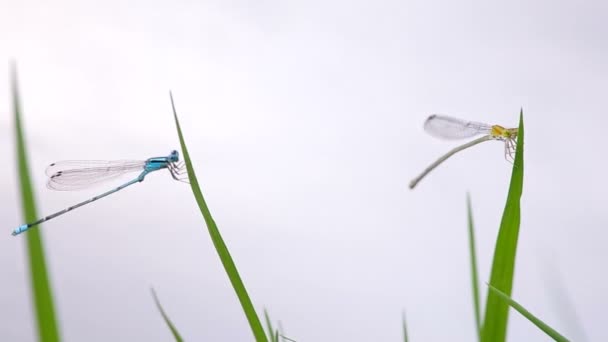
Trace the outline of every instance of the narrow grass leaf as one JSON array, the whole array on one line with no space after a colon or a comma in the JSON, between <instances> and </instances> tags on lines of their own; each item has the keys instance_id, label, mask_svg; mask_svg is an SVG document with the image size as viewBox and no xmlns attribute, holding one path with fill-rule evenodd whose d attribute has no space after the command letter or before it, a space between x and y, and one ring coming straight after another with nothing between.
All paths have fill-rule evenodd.
<instances>
[{"instance_id":1,"label":"narrow grass leaf","mask_svg":"<svg viewBox=\"0 0 608 342\"><path fill-rule=\"evenodd\" d=\"M42 342L53 342L60 341L60 335L51 287L46 263L43 240L39 229L31 229L25 236L27 247L30 275L30 282L37 325L38 340ZM13 64L11 85L15 125L15 131L18 172L19 177L23 211L25 222L31 222L38 218L29 171L28 161L24 130L21 119L21 110L16 69Z\"/></svg>"},{"instance_id":2,"label":"narrow grass leaf","mask_svg":"<svg viewBox=\"0 0 608 342\"><path fill-rule=\"evenodd\" d=\"M471 275L472 289L473 301L475 317L476 329L479 341L481 338L481 332L480 303L478 274L476 252L474 225L470 196L467 192L467 208L468 226L469 242L469 246L471 265Z\"/></svg>"},{"instance_id":3,"label":"narrow grass leaf","mask_svg":"<svg viewBox=\"0 0 608 342\"><path fill-rule=\"evenodd\" d=\"M199 186L193 166L190 159L186 144L182 134L172 95L171 96L171 101L174 117L182 151L187 170L192 191L197 203L206 223L207 228L213 243L224 268L240 302L256 341L260 341L267 342L267 338L262 325L248 294L226 245L223 240L216 224L211 215Z\"/></svg>"},{"instance_id":4,"label":"narrow grass leaf","mask_svg":"<svg viewBox=\"0 0 608 342\"><path fill-rule=\"evenodd\" d=\"M283 341L294 342L296 342L296 340L290 338L280 334L279 336L280 336Z\"/></svg>"},{"instance_id":5,"label":"narrow grass leaf","mask_svg":"<svg viewBox=\"0 0 608 342\"><path fill-rule=\"evenodd\" d=\"M179 342L183 342L183 340L181 336L168 316L161 305L161 304L154 289L152 287L151 289L151 293L155 302L156 305L164 320L174 337L175 341Z\"/></svg>"},{"instance_id":6,"label":"narrow grass leaf","mask_svg":"<svg viewBox=\"0 0 608 342\"><path fill-rule=\"evenodd\" d=\"M278 329L276 332L274 329L271 321L266 309L264 309L264 314L267 326L267 333L270 338L271 342L278 342Z\"/></svg>"},{"instance_id":7,"label":"narrow grass leaf","mask_svg":"<svg viewBox=\"0 0 608 342\"><path fill-rule=\"evenodd\" d=\"M408 342L408 335L406 321L406 317L405 312L403 312L402 317L402 328L403 338L404 342Z\"/></svg>"},{"instance_id":8,"label":"narrow grass leaf","mask_svg":"<svg viewBox=\"0 0 608 342\"><path fill-rule=\"evenodd\" d=\"M278 329L276 329L277 334L276 339L278 341L283 341L296 342L296 341L286 336L285 335L285 331L282 325L281 321L277 321Z\"/></svg>"},{"instance_id":9,"label":"narrow grass leaf","mask_svg":"<svg viewBox=\"0 0 608 342\"><path fill-rule=\"evenodd\" d=\"M490 279L490 284L510 296L512 290L516 253L520 222L520 199L522 194L524 166L524 126L522 109L520 116L516 152L507 199L500 226L495 248ZM482 342L504 342L506 338L509 306L493 292L489 291L487 296L485 316L482 327Z\"/></svg>"},{"instance_id":10,"label":"narrow grass leaf","mask_svg":"<svg viewBox=\"0 0 608 342\"><path fill-rule=\"evenodd\" d=\"M562 331L566 331L572 338L578 342L585 342L590 340L587 335L583 326L583 322L577 312L576 306L574 303L572 295L569 291L555 263L555 259L549 259L544 258L540 268L546 294L554 306L554 311L558 318L560 323L564 327Z\"/></svg>"},{"instance_id":11,"label":"narrow grass leaf","mask_svg":"<svg viewBox=\"0 0 608 342\"><path fill-rule=\"evenodd\" d=\"M524 307L504 293L496 288L488 284L490 291L496 294L498 298L499 298L519 312L522 315L544 332L556 341L563 342L568 342L569 340L548 325L546 324L524 308Z\"/></svg>"}]
</instances>

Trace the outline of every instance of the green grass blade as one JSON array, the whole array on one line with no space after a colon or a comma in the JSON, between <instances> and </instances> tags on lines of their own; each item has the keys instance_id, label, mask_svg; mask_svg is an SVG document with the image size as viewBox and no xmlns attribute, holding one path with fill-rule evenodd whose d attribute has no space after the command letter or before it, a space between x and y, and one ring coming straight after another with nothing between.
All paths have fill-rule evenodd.
<instances>
[{"instance_id":1,"label":"green grass blade","mask_svg":"<svg viewBox=\"0 0 608 342\"><path fill-rule=\"evenodd\" d=\"M39 229L32 229L25 234L30 272L30 282L38 331L38 340L42 342L51 342L60 341L60 335L46 262L42 238ZM14 113L18 171L22 201L22 205L25 222L31 222L38 218L30 176L26 148L25 136L21 120L21 111L16 72L16 67L13 65L11 87Z\"/></svg>"},{"instance_id":2,"label":"green grass blade","mask_svg":"<svg viewBox=\"0 0 608 342\"><path fill-rule=\"evenodd\" d=\"M297 342L297 341L283 335L279 335L283 341L293 342Z\"/></svg>"},{"instance_id":3,"label":"green grass blade","mask_svg":"<svg viewBox=\"0 0 608 342\"><path fill-rule=\"evenodd\" d=\"M404 342L408 342L408 335L406 321L406 317L405 312L403 312L402 317L402 330Z\"/></svg>"},{"instance_id":4,"label":"green grass blade","mask_svg":"<svg viewBox=\"0 0 608 342\"><path fill-rule=\"evenodd\" d=\"M278 330L274 331L276 330L274 329L271 321L266 309L265 308L264 313L265 319L267 327L267 333L271 342L278 342Z\"/></svg>"},{"instance_id":5,"label":"green grass blade","mask_svg":"<svg viewBox=\"0 0 608 342\"><path fill-rule=\"evenodd\" d=\"M507 295L493 286L488 285L490 292L493 292L499 298L512 307L531 322L548 335L556 341L563 342L567 342L569 340L545 323L528 311L522 306Z\"/></svg>"},{"instance_id":6,"label":"green grass blade","mask_svg":"<svg viewBox=\"0 0 608 342\"><path fill-rule=\"evenodd\" d=\"M491 285L510 295L512 290L515 261L520 222L520 202L523 186L524 158L524 134L523 109L520 115L518 136L516 152L508 195L500 226L494 254L490 279ZM487 298L485 315L482 328L482 342L505 342L508 320L508 314L509 306L494 293L489 291Z\"/></svg>"},{"instance_id":7,"label":"green grass blade","mask_svg":"<svg viewBox=\"0 0 608 342\"><path fill-rule=\"evenodd\" d=\"M470 196L467 192L467 210L468 224L469 242L469 246L471 261L471 275L472 289L475 319L478 340L481 340L481 332L480 309L480 303L478 274L476 252L474 225Z\"/></svg>"},{"instance_id":8,"label":"green grass blade","mask_svg":"<svg viewBox=\"0 0 608 342\"><path fill-rule=\"evenodd\" d=\"M183 342L183 340L177 329L176 329L174 325L162 307L160 302L154 289L152 288L151 287L151 292L156 305L164 320L174 337L175 341L179 342Z\"/></svg>"},{"instance_id":9,"label":"green grass blade","mask_svg":"<svg viewBox=\"0 0 608 342\"><path fill-rule=\"evenodd\" d=\"M232 285L240 302L256 341L262 341L266 342L267 340L264 330L251 301L232 258L211 215L199 186L182 133L178 119L172 95L171 96L171 101L174 117L182 151L187 170L192 191L206 223L209 233L220 259Z\"/></svg>"},{"instance_id":10,"label":"green grass blade","mask_svg":"<svg viewBox=\"0 0 608 342\"><path fill-rule=\"evenodd\" d=\"M566 325L564 329L574 340L581 342L590 341L586 333L582 322L579 316L571 294L568 290L558 269L554 263L554 259L548 259L542 258L545 259L540 268L546 294L550 298L554 306L554 311L557 316L559 321L562 325Z\"/></svg>"}]
</instances>

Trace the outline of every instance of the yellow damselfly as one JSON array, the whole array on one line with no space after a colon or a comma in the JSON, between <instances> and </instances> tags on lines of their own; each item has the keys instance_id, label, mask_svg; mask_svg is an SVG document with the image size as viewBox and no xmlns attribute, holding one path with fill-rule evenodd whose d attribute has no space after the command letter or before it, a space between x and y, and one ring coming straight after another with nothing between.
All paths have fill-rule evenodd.
<instances>
[{"instance_id":1,"label":"yellow damselfly","mask_svg":"<svg viewBox=\"0 0 608 342\"><path fill-rule=\"evenodd\" d=\"M482 142L490 140L497 140L504 141L504 155L507 160L514 158L518 128L505 128L499 125L490 125L482 123L463 120L447 116L434 114L428 117L424 124L425 131L431 135L438 138L450 140L455 140L467 138L482 134L484 134L484 136L452 149L429 166L418 176L411 181L409 185L411 190L431 171L444 161L456 153Z\"/></svg>"}]
</instances>

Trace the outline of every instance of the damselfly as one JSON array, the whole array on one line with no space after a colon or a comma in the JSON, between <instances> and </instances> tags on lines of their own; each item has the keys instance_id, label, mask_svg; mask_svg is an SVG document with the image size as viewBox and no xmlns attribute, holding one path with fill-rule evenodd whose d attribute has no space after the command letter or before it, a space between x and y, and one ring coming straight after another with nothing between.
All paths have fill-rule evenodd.
<instances>
[{"instance_id":1,"label":"damselfly","mask_svg":"<svg viewBox=\"0 0 608 342\"><path fill-rule=\"evenodd\" d=\"M453 149L441 157L424 170L420 175L412 180L408 186L412 189L431 171L444 161L456 153L470 147L485 141L492 140L497 140L504 141L504 155L507 160L513 160L518 132L518 128L507 128L497 125L490 125L482 123L467 121L441 115L431 115L426 120L424 126L425 131L434 137L450 140L462 139L484 134L484 136L457 147Z\"/></svg>"},{"instance_id":2,"label":"damselfly","mask_svg":"<svg viewBox=\"0 0 608 342\"><path fill-rule=\"evenodd\" d=\"M141 161L120 160L116 161L64 161L53 163L46 169L46 173L49 178L47 185L48 189L63 191L78 190L113 179L132 172L141 172L136 178L113 189L38 220L34 222L22 225L14 230L12 234L14 236L26 231L32 227L102 198L117 192L135 183L142 182L148 173L164 169L168 170L174 180L186 182L188 178L184 163L179 161L179 153L174 150L166 157L154 157Z\"/></svg>"}]
</instances>

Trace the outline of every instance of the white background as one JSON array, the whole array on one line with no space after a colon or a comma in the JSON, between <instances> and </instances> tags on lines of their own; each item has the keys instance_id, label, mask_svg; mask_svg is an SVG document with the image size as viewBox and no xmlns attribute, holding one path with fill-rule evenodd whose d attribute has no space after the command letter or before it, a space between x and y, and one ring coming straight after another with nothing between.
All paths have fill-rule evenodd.
<instances>
[{"instance_id":1,"label":"white background","mask_svg":"<svg viewBox=\"0 0 608 342\"><path fill-rule=\"evenodd\" d=\"M464 201L468 190L473 198L483 298L511 171L499 142L488 142L453 157L410 192L407 182L454 144L426 136L421 125L430 113L442 113L473 120L515 126L522 107L526 126L525 175L521 228L513 296L540 317L573 340L605 341L607 229L606 94L608 87L607 2L527 1L503 2L391 1L375 2L331 1L83 2L1 1L0 17L0 95L0 149L6 160L0 172L0 261L0 341L35 341L24 237L10 237L10 230L23 223L16 174L14 137L9 92L9 61L17 60L30 165L40 215L49 214L108 189L113 185L72 193L46 190L44 169L50 162L67 159L137 159L165 155L178 146L167 93L172 89L196 171L210 207L256 307L282 322L286 335L299 341L400 341L402 310L406 311L411 341L475 340ZM172 339L153 303L148 287L154 286L171 318L188 341L252 341L250 329L209 237L188 185L174 182L166 173L150 175L145 182L47 223L42 229L62 335L66 341L168 341ZM517 313L511 312L508 338L512 341L544 341L549 339Z\"/></svg>"}]
</instances>

